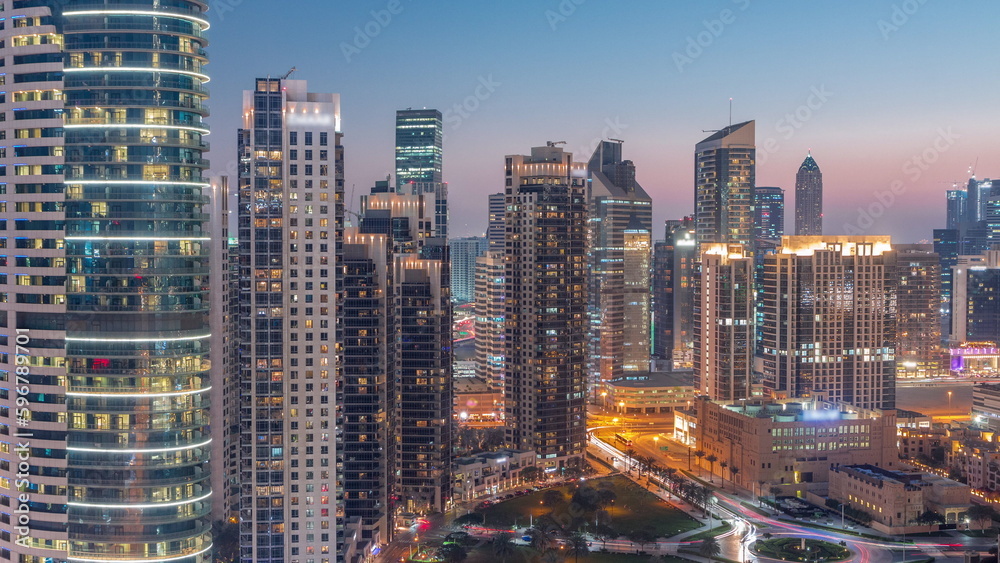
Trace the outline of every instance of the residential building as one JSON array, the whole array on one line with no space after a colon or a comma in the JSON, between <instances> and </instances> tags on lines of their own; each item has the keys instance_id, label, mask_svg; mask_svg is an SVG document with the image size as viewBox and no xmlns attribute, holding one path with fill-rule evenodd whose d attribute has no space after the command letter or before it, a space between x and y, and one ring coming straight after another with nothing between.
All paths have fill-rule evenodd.
<instances>
[{"instance_id":1,"label":"residential building","mask_svg":"<svg viewBox=\"0 0 1000 563\"><path fill-rule=\"evenodd\" d=\"M443 132L441 112L435 109L409 109L396 111L395 148L396 172L396 191L401 194L426 195L433 200L434 236L448 238L448 186L443 180Z\"/></svg>"},{"instance_id":2,"label":"residential building","mask_svg":"<svg viewBox=\"0 0 1000 563\"><path fill-rule=\"evenodd\" d=\"M960 256L953 271L951 343L956 344L967 342L1000 342L1000 273L1000 250L989 250L978 256Z\"/></svg>"},{"instance_id":3,"label":"residential building","mask_svg":"<svg viewBox=\"0 0 1000 563\"><path fill-rule=\"evenodd\" d=\"M752 248L754 236L754 197L756 152L755 143L755 121L749 121L722 128L696 145L695 154L695 219L698 245L712 243L733 243Z\"/></svg>"},{"instance_id":4,"label":"residential building","mask_svg":"<svg viewBox=\"0 0 1000 563\"><path fill-rule=\"evenodd\" d=\"M211 304L223 301L210 293L212 249L205 153L207 73L205 2L180 0L169 4L147 3L145 10L95 10L92 1L3 2L4 27L0 50L5 62L0 131L6 147L0 154L3 196L0 271L3 299L0 377L7 383L0 399L0 433L6 435L0 456L0 504L4 505L0 558L24 562L168 559L182 563L204 563L212 559L211 515L213 506L210 459L213 360L223 361L225 349L211 350Z\"/></svg>"},{"instance_id":5,"label":"residential building","mask_svg":"<svg viewBox=\"0 0 1000 563\"><path fill-rule=\"evenodd\" d=\"M895 294L896 315L896 378L922 378L947 375L948 367L946 355L941 346L941 294L940 257L932 251L931 245L894 245L892 252L886 254L886 271Z\"/></svg>"},{"instance_id":6,"label":"residential building","mask_svg":"<svg viewBox=\"0 0 1000 563\"><path fill-rule=\"evenodd\" d=\"M779 240L785 235L784 224L784 190L779 187L763 187L757 186L754 190L754 240Z\"/></svg>"},{"instance_id":7,"label":"residential building","mask_svg":"<svg viewBox=\"0 0 1000 563\"><path fill-rule=\"evenodd\" d=\"M475 289L475 275L477 258L487 250L487 241L485 237L463 237L450 239L448 243L451 262L452 298L457 303L470 303L474 301Z\"/></svg>"},{"instance_id":8,"label":"residential building","mask_svg":"<svg viewBox=\"0 0 1000 563\"><path fill-rule=\"evenodd\" d=\"M933 229L933 250L939 257L940 262L941 294L941 320L942 346L950 343L951 327L951 307L953 280L953 271L958 262L958 258L961 254L960 229Z\"/></svg>"},{"instance_id":9,"label":"residential building","mask_svg":"<svg viewBox=\"0 0 1000 563\"><path fill-rule=\"evenodd\" d=\"M488 250L503 251L504 247L505 233L505 226L504 219L506 206L505 201L505 194L502 192L489 194L488 205L488 225L486 237L488 241Z\"/></svg>"},{"instance_id":10,"label":"residential building","mask_svg":"<svg viewBox=\"0 0 1000 563\"><path fill-rule=\"evenodd\" d=\"M505 330L504 323L506 306L504 297L505 283L505 261L502 251L491 250L476 260L475 301L475 343L476 373L490 383L493 388L502 392L504 384Z\"/></svg>"},{"instance_id":11,"label":"residential building","mask_svg":"<svg viewBox=\"0 0 1000 563\"><path fill-rule=\"evenodd\" d=\"M493 387L489 381L477 376L464 378L456 378L454 385L454 404L453 419L461 425L477 427L495 427L503 424L503 395L501 390Z\"/></svg>"},{"instance_id":12,"label":"residential building","mask_svg":"<svg viewBox=\"0 0 1000 563\"><path fill-rule=\"evenodd\" d=\"M956 230L960 229L962 224L966 221L968 214L968 192L963 189L955 189L947 191L946 195L947 199L947 206L946 210L947 224L946 228Z\"/></svg>"},{"instance_id":13,"label":"residential building","mask_svg":"<svg viewBox=\"0 0 1000 563\"><path fill-rule=\"evenodd\" d=\"M494 495L513 487L525 484L520 473L525 469L536 465L535 452L531 450L502 449L495 452L489 452L455 459L454 489L457 501L469 501L488 495Z\"/></svg>"},{"instance_id":14,"label":"residential building","mask_svg":"<svg viewBox=\"0 0 1000 563\"><path fill-rule=\"evenodd\" d=\"M590 361L588 368L589 384L592 392L596 392L602 382L619 377L626 371L648 371L650 343L649 335L650 307L651 200L635 179L635 165L630 161L622 159L622 141L601 141L587 165L589 180L589 285Z\"/></svg>"},{"instance_id":15,"label":"residential building","mask_svg":"<svg viewBox=\"0 0 1000 563\"><path fill-rule=\"evenodd\" d=\"M983 383L973 386L973 404L971 414L972 424L980 428L988 429L995 432L1000 432L1000 384Z\"/></svg>"},{"instance_id":16,"label":"residential building","mask_svg":"<svg viewBox=\"0 0 1000 563\"><path fill-rule=\"evenodd\" d=\"M665 226L666 241L654 244L652 279L653 302L652 307L652 354L655 359L668 361L671 365L691 367L693 361L694 339L694 306L696 299L696 283L699 259L693 221L690 217L682 220L667 220Z\"/></svg>"},{"instance_id":17,"label":"residential building","mask_svg":"<svg viewBox=\"0 0 1000 563\"><path fill-rule=\"evenodd\" d=\"M338 274L343 224L343 150L341 143L339 94L309 93L307 81L260 77L243 97L244 128L239 131L239 194L241 389L241 498L240 521L241 560L245 563L289 560L312 554L329 560L358 549L342 516L343 476L338 473L341 444L337 435L339 363L337 352ZM377 529L366 523L361 542L378 541Z\"/></svg>"},{"instance_id":18,"label":"residential building","mask_svg":"<svg viewBox=\"0 0 1000 563\"><path fill-rule=\"evenodd\" d=\"M676 411L675 416L675 438L683 444L706 454L693 460L703 468L718 471L723 460L739 469L731 478L739 486L749 489L754 485L778 486L786 496L803 496L807 492L825 492L831 468L841 465L867 464L887 468L899 468L896 432L896 416L894 410L864 409L843 403L803 399L755 399L719 402L699 397L690 411ZM707 459L712 454L718 459L714 464Z\"/></svg>"},{"instance_id":19,"label":"residential building","mask_svg":"<svg viewBox=\"0 0 1000 563\"><path fill-rule=\"evenodd\" d=\"M795 200L795 236L818 236L823 234L822 224L823 214L823 187L822 172L810 152L800 166L796 175Z\"/></svg>"},{"instance_id":20,"label":"residential building","mask_svg":"<svg viewBox=\"0 0 1000 563\"><path fill-rule=\"evenodd\" d=\"M587 273L587 232L586 167L554 143L532 148L530 155L509 155L505 162L506 201L505 302L505 415L508 444L517 449L528 449L536 452L538 465L550 472L579 464L585 448L586 430L585 395L586 391Z\"/></svg>"},{"instance_id":21,"label":"residential building","mask_svg":"<svg viewBox=\"0 0 1000 563\"><path fill-rule=\"evenodd\" d=\"M843 465L830 468L829 498L870 515L872 519L869 525L877 531L891 535L938 530L938 524L928 526L918 520L925 511L932 511L942 516L947 524L964 523L966 513L971 503L969 486L937 475L902 469L891 470L871 465Z\"/></svg>"},{"instance_id":22,"label":"residential building","mask_svg":"<svg viewBox=\"0 0 1000 563\"><path fill-rule=\"evenodd\" d=\"M765 386L770 394L779 397L820 397L865 408L893 408L895 404L895 297L892 283L888 281L885 256L891 249L889 236L785 236L778 252L765 257L764 281L760 293L763 302L762 347L761 360Z\"/></svg>"},{"instance_id":23,"label":"residential building","mask_svg":"<svg viewBox=\"0 0 1000 563\"><path fill-rule=\"evenodd\" d=\"M753 291L754 257L743 244L702 244L700 288L694 310L695 326L694 367L699 392L715 400L725 401L750 398L752 394L752 377L754 346L754 295Z\"/></svg>"}]
</instances>

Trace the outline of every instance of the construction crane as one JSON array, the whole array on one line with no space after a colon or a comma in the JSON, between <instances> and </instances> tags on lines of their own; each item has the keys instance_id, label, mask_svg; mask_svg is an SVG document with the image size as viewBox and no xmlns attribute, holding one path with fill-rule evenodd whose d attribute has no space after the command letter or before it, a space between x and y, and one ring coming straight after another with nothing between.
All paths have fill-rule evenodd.
<instances>
[{"instance_id":1,"label":"construction crane","mask_svg":"<svg viewBox=\"0 0 1000 563\"><path fill-rule=\"evenodd\" d=\"M567 141L546 141L546 145L549 147L553 147L560 144L567 144Z\"/></svg>"},{"instance_id":2,"label":"construction crane","mask_svg":"<svg viewBox=\"0 0 1000 563\"><path fill-rule=\"evenodd\" d=\"M617 142L620 144L622 144L625 142L621 139L609 138L610 141Z\"/></svg>"},{"instance_id":3,"label":"construction crane","mask_svg":"<svg viewBox=\"0 0 1000 563\"><path fill-rule=\"evenodd\" d=\"M297 71L297 68L293 66L290 70L281 77L282 80L288 79L293 73Z\"/></svg>"}]
</instances>

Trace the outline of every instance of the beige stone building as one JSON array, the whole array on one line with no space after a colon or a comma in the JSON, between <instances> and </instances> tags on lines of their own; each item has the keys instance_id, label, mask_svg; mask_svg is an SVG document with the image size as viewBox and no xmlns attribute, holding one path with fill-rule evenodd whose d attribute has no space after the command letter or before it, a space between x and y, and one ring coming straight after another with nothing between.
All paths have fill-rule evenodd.
<instances>
[{"instance_id":1,"label":"beige stone building","mask_svg":"<svg viewBox=\"0 0 1000 563\"><path fill-rule=\"evenodd\" d=\"M782 495L804 496L808 492L825 491L830 469L840 465L866 464L892 469L899 468L895 410L862 409L846 404L803 399L791 400L754 399L729 402L716 402L700 397L689 410L677 411L675 415L675 439L706 455L693 460L722 477L721 462L726 461L725 478L742 487L766 492L773 486L779 487ZM738 470L734 476L730 469L735 466ZM708 461L709 456L715 456L715 463Z\"/></svg>"}]
</instances>

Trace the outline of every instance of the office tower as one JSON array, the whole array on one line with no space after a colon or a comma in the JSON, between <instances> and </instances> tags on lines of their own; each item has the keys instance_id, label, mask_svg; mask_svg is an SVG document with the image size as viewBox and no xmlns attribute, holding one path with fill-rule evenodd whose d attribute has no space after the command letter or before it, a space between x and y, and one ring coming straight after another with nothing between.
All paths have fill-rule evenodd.
<instances>
[{"instance_id":1,"label":"office tower","mask_svg":"<svg viewBox=\"0 0 1000 563\"><path fill-rule=\"evenodd\" d=\"M815 236L822 235L823 203L823 189L822 172L809 152L796 174L795 201L795 235L800 236Z\"/></svg>"},{"instance_id":2,"label":"office tower","mask_svg":"<svg viewBox=\"0 0 1000 563\"><path fill-rule=\"evenodd\" d=\"M956 345L968 342L1000 342L1000 308L997 304L1000 299L1000 250L988 250L981 255L975 256L961 256L954 269L953 284L951 342Z\"/></svg>"},{"instance_id":3,"label":"office tower","mask_svg":"<svg viewBox=\"0 0 1000 563\"><path fill-rule=\"evenodd\" d=\"M573 162L571 154L551 142L544 147L533 147L529 156L511 155L505 158L506 236L505 271L505 409L507 441L512 447L536 451L538 465L550 471L579 465L585 448L586 430L585 394L586 390L587 236L586 168L583 163Z\"/></svg>"},{"instance_id":4,"label":"office tower","mask_svg":"<svg viewBox=\"0 0 1000 563\"><path fill-rule=\"evenodd\" d=\"M497 250L502 251L504 247L505 231L504 233L505 199L505 194L501 192L497 193L489 194L488 211L488 224L487 235L489 250Z\"/></svg>"},{"instance_id":5,"label":"office tower","mask_svg":"<svg viewBox=\"0 0 1000 563\"><path fill-rule=\"evenodd\" d=\"M892 285L887 279L885 255L891 249L889 236L785 236L779 250L765 258L764 284L760 293L763 304L763 352L761 357L766 388L772 395L787 397L822 396L829 400L849 403L862 408L894 409L895 369L894 357L895 303Z\"/></svg>"},{"instance_id":6,"label":"office tower","mask_svg":"<svg viewBox=\"0 0 1000 563\"><path fill-rule=\"evenodd\" d=\"M755 121L749 121L725 127L697 144L695 156L695 216L698 245L712 243L734 243L752 247L754 233L753 194L755 183Z\"/></svg>"},{"instance_id":7,"label":"office tower","mask_svg":"<svg viewBox=\"0 0 1000 563\"><path fill-rule=\"evenodd\" d=\"M946 343L950 339L951 329L951 301L953 282L953 269L957 264L961 246L959 229L933 229L933 251L939 256L940 264L940 275L942 344Z\"/></svg>"},{"instance_id":8,"label":"office tower","mask_svg":"<svg viewBox=\"0 0 1000 563\"><path fill-rule=\"evenodd\" d=\"M966 222L972 226L985 220L985 215L986 203L992 194L992 180L988 178L983 180L978 180L973 176L968 182L966 191L967 193Z\"/></svg>"},{"instance_id":9,"label":"office tower","mask_svg":"<svg viewBox=\"0 0 1000 563\"><path fill-rule=\"evenodd\" d=\"M696 287L698 258L693 218L687 217L681 220L666 220L665 225L665 241L655 243L652 274L653 310L652 314L653 322L652 346L653 356L660 360L667 360L678 366L690 365L693 360L694 332L694 319L693 315Z\"/></svg>"},{"instance_id":10,"label":"office tower","mask_svg":"<svg viewBox=\"0 0 1000 563\"><path fill-rule=\"evenodd\" d=\"M6 77L2 131L7 147L0 154L5 204L0 215L11 236L3 236L4 332L0 365L6 389L0 399L4 462L0 468L4 529L0 537L0 558L22 561L90 561L166 559L186 563L212 560L210 457L210 234L205 212L209 183L202 178L206 107L205 2L180 0L167 5L139 1L128 10L95 10L92 1L5 2L3 51ZM24 477L19 461L31 467Z\"/></svg>"},{"instance_id":11,"label":"office tower","mask_svg":"<svg viewBox=\"0 0 1000 563\"><path fill-rule=\"evenodd\" d=\"M965 190L947 190L947 208L946 212L947 218L947 229L958 229L966 222L968 215L968 192Z\"/></svg>"},{"instance_id":12,"label":"office tower","mask_svg":"<svg viewBox=\"0 0 1000 563\"><path fill-rule=\"evenodd\" d=\"M502 390L504 382L504 324L505 308L504 289L505 283L504 272L505 268L503 251L491 250L476 259L475 300L475 343L476 375L489 382L493 389Z\"/></svg>"},{"instance_id":13,"label":"office tower","mask_svg":"<svg viewBox=\"0 0 1000 563\"><path fill-rule=\"evenodd\" d=\"M403 193L433 195L434 229L434 237L447 237L448 213L447 193L448 187L443 181L442 167L443 159L443 133L441 112L434 109L409 109L396 111L396 139L395 148L396 170L396 192Z\"/></svg>"},{"instance_id":14,"label":"office tower","mask_svg":"<svg viewBox=\"0 0 1000 563\"><path fill-rule=\"evenodd\" d=\"M353 552L354 545L343 546L344 538L355 535L338 520L343 485L337 472L340 455L336 429L339 358L337 341L338 275L342 231L343 171L339 94L309 93L306 81L262 77L243 96L244 126L239 133L239 205L240 281L241 396L241 562L289 561L311 554L323 559Z\"/></svg>"},{"instance_id":15,"label":"office tower","mask_svg":"<svg viewBox=\"0 0 1000 563\"><path fill-rule=\"evenodd\" d=\"M754 218L755 240L780 240L784 233L784 190L778 187L755 187L754 196Z\"/></svg>"},{"instance_id":16,"label":"office tower","mask_svg":"<svg viewBox=\"0 0 1000 563\"><path fill-rule=\"evenodd\" d=\"M209 212L211 292L211 380L212 384L211 407L215 422L212 426L212 456L213 522L229 522L231 518L238 518L240 497L239 486L240 399L239 362L239 249L234 232L230 232L231 204L236 192L230 189L228 175L211 181Z\"/></svg>"},{"instance_id":17,"label":"office tower","mask_svg":"<svg viewBox=\"0 0 1000 563\"><path fill-rule=\"evenodd\" d=\"M651 199L635 180L635 165L630 161L622 159L622 141L601 141L587 165L590 180L588 198L589 207L590 261L588 280L589 297L590 349L588 371L590 390L595 394L601 382L621 377L624 371L649 371L649 342L650 303L649 254L651 250Z\"/></svg>"},{"instance_id":18,"label":"office tower","mask_svg":"<svg viewBox=\"0 0 1000 563\"><path fill-rule=\"evenodd\" d=\"M448 244L451 261L451 288L452 298L458 303L470 303L474 301L476 260L487 249L487 241L485 237L465 237L448 240Z\"/></svg>"},{"instance_id":19,"label":"office tower","mask_svg":"<svg viewBox=\"0 0 1000 563\"><path fill-rule=\"evenodd\" d=\"M984 221L987 233L987 237L990 247L995 247L1000 244L1000 193L989 197L986 201L984 208Z\"/></svg>"},{"instance_id":20,"label":"office tower","mask_svg":"<svg viewBox=\"0 0 1000 563\"><path fill-rule=\"evenodd\" d=\"M896 295L896 377L926 377L940 375L947 367L943 360L941 344L941 268L940 257L933 252L931 245L894 245L893 251L885 254L886 270Z\"/></svg>"},{"instance_id":21,"label":"office tower","mask_svg":"<svg viewBox=\"0 0 1000 563\"><path fill-rule=\"evenodd\" d=\"M743 245L716 243L702 246L700 283L700 290L694 310L695 326L694 366L699 391L713 400L730 401L751 397L754 344L754 300L753 287L754 265L753 255Z\"/></svg>"}]
</instances>

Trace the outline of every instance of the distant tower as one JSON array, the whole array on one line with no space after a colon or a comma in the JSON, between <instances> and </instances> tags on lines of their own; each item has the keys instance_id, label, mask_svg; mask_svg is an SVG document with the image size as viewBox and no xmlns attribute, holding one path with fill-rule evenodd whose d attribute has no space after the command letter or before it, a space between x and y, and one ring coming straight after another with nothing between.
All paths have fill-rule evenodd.
<instances>
[{"instance_id":1,"label":"distant tower","mask_svg":"<svg viewBox=\"0 0 1000 563\"><path fill-rule=\"evenodd\" d=\"M779 240L784 234L784 190L779 187L756 187L754 191L754 214L755 240Z\"/></svg>"},{"instance_id":2,"label":"distant tower","mask_svg":"<svg viewBox=\"0 0 1000 563\"><path fill-rule=\"evenodd\" d=\"M752 249L754 232L753 193L755 182L755 121L748 121L723 128L696 145L695 162L695 216L698 245L712 243L737 243Z\"/></svg>"},{"instance_id":3,"label":"distant tower","mask_svg":"<svg viewBox=\"0 0 1000 563\"><path fill-rule=\"evenodd\" d=\"M447 192L449 187L443 181L443 132L441 112L435 109L409 109L396 111L396 139L395 148L396 170L396 192L415 195L426 194L434 194L434 237L447 237L448 211Z\"/></svg>"},{"instance_id":4,"label":"distant tower","mask_svg":"<svg viewBox=\"0 0 1000 563\"><path fill-rule=\"evenodd\" d=\"M816 162L810 152L801 165L796 175L795 196L795 232L796 236L811 235L822 235L823 199L823 189L822 174Z\"/></svg>"},{"instance_id":5,"label":"distant tower","mask_svg":"<svg viewBox=\"0 0 1000 563\"><path fill-rule=\"evenodd\" d=\"M488 213L488 229L486 234L488 242L488 250L495 251L502 251L504 247L505 227L504 227L505 205L505 194L502 192L489 194Z\"/></svg>"}]
</instances>

